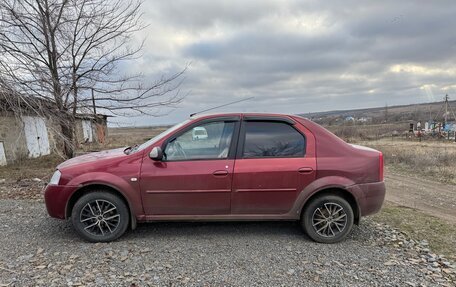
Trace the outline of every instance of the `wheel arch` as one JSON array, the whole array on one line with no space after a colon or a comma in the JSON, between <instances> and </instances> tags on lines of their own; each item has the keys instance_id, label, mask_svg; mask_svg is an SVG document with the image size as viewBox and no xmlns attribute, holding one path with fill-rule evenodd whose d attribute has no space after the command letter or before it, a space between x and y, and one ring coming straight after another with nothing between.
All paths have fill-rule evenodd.
<instances>
[{"instance_id":1,"label":"wheel arch","mask_svg":"<svg viewBox=\"0 0 456 287\"><path fill-rule=\"evenodd\" d=\"M106 184L98 183L95 183L83 186L82 186L73 193L67 202L65 210L65 217L66 219L70 218L73 208L75 204L78 200L80 198L84 195L93 191L99 190L108 192L119 197L126 205L128 209L130 216L129 226L134 230L136 228L137 224L136 218L133 213L131 204L128 199L121 191L114 187Z\"/></svg>"},{"instance_id":2,"label":"wheel arch","mask_svg":"<svg viewBox=\"0 0 456 287\"><path fill-rule=\"evenodd\" d=\"M299 217L301 218L303 211L306 209L310 202L316 198L326 195L333 195L338 196L344 199L349 203L352 208L354 216L354 222L357 226L359 224L361 216L360 209L359 205L355 197L352 193L345 189L341 187L327 187L329 188L324 188L314 193L306 199L300 211Z\"/></svg>"}]
</instances>

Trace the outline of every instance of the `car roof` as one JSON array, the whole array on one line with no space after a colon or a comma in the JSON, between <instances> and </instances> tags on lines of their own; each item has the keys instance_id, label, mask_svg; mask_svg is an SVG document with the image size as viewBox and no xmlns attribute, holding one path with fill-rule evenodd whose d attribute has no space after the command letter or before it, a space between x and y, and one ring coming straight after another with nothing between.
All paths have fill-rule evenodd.
<instances>
[{"instance_id":1,"label":"car roof","mask_svg":"<svg viewBox=\"0 0 456 287\"><path fill-rule=\"evenodd\" d=\"M299 117L299 116L287 114L275 113L255 113L249 112L251 113L214 113L198 114L190 116L190 119L202 119L206 118L225 117L235 116L246 117L253 116L262 117L260 116L269 117L287 117L292 118Z\"/></svg>"}]
</instances>

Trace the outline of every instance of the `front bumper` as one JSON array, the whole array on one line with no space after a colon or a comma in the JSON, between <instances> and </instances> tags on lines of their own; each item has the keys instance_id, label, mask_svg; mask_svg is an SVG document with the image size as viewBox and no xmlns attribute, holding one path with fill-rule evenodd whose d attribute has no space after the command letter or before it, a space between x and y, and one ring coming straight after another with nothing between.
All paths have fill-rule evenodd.
<instances>
[{"instance_id":1,"label":"front bumper","mask_svg":"<svg viewBox=\"0 0 456 287\"><path fill-rule=\"evenodd\" d=\"M376 213L380 210L384 201L386 191L384 182L376 182L374 183L358 184L351 186L348 188L351 193L357 195L357 198L361 216L365 216Z\"/></svg>"},{"instance_id":2,"label":"front bumper","mask_svg":"<svg viewBox=\"0 0 456 287\"><path fill-rule=\"evenodd\" d=\"M71 196L77 188L77 186L57 185L47 185L45 189L44 194L45 202L48 213L51 217L62 219L66 219L66 207L69 200Z\"/></svg>"}]
</instances>

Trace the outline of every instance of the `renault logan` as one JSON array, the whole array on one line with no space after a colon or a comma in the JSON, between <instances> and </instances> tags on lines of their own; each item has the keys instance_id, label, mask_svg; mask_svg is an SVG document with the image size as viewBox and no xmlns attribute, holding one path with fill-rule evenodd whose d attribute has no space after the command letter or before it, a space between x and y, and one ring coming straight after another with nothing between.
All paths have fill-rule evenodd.
<instances>
[{"instance_id":1,"label":"renault logan","mask_svg":"<svg viewBox=\"0 0 456 287\"><path fill-rule=\"evenodd\" d=\"M383 157L381 153L369 148L348 144L314 122L298 116L275 114L239 114L196 115L138 146L92 153L72 158L59 165L45 190L45 203L50 216L62 219L70 218L77 233L83 238L92 242L105 242L117 239L129 228L135 229L137 223L154 221L239 220L298 220L307 235L316 242L333 243L342 240L350 233L353 225L359 223L361 217L377 212L383 203L385 192L383 177Z\"/></svg>"}]
</instances>

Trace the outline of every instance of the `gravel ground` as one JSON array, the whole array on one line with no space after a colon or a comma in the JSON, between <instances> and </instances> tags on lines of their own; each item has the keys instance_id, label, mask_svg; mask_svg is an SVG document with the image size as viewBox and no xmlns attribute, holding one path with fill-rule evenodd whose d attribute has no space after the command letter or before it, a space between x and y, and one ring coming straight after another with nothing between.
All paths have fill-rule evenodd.
<instances>
[{"instance_id":1,"label":"gravel ground","mask_svg":"<svg viewBox=\"0 0 456 287\"><path fill-rule=\"evenodd\" d=\"M360 227L355 227L351 236L342 243L331 245L316 244L304 235L297 223L291 222L221 223L157 223L141 224L136 231L131 231L116 242L104 244L92 244L81 241L74 232L69 222L48 217L42 199L0 199L0 286L185 286L433 286L437 285L454 286L456 269L442 257L431 253L425 241L419 242L409 239L403 234L386 226L379 225L368 219L364 220Z\"/></svg>"}]
</instances>

